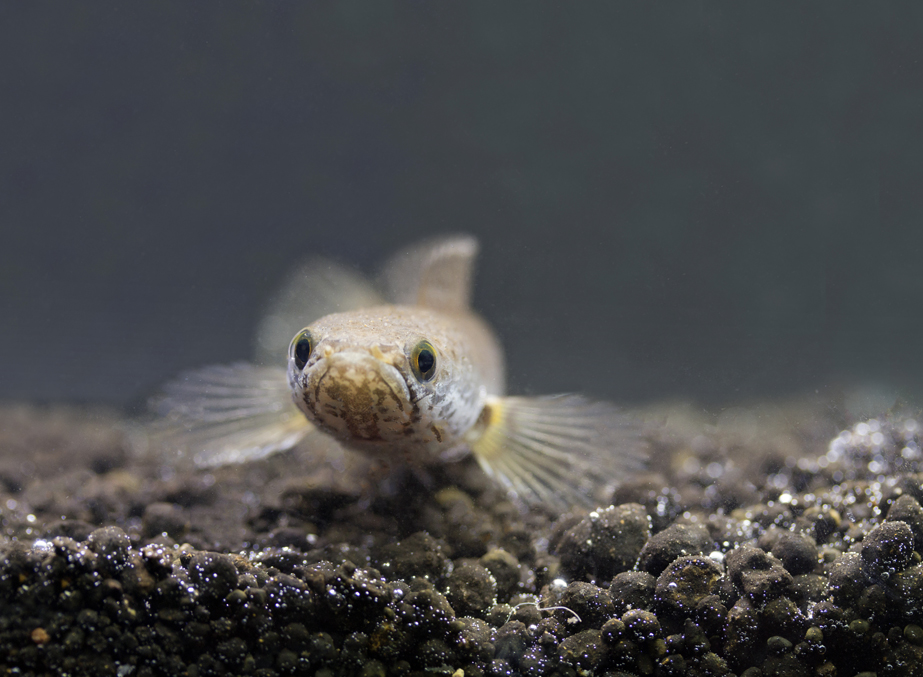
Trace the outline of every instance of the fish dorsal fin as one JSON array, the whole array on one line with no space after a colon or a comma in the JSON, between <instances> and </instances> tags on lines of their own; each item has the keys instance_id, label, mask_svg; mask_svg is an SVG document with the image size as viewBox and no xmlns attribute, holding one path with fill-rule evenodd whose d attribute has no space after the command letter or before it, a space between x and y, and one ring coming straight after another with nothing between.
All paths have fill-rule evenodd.
<instances>
[{"instance_id":1,"label":"fish dorsal fin","mask_svg":"<svg viewBox=\"0 0 923 677\"><path fill-rule=\"evenodd\" d=\"M460 312L468 310L470 306L472 272L474 260L478 251L478 242L474 237L466 235L455 235L423 242L397 254L387 263L382 276L390 297L396 304L417 305L449 312Z\"/></svg>"},{"instance_id":2,"label":"fish dorsal fin","mask_svg":"<svg viewBox=\"0 0 923 677\"><path fill-rule=\"evenodd\" d=\"M255 344L255 357L258 364L267 365L281 365L285 363L289 344L296 333L306 326L331 313L349 311L382 304L384 300L372 284L357 272L345 266L323 258L311 258L291 273L282 287L269 304L269 309L257 328Z\"/></svg>"}]
</instances>

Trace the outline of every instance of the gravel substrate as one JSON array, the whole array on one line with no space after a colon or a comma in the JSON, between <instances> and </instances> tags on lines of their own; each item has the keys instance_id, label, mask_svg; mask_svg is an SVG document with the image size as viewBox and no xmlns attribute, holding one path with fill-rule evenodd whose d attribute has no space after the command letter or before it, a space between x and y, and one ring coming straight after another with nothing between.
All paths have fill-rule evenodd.
<instances>
[{"instance_id":1,"label":"gravel substrate","mask_svg":"<svg viewBox=\"0 0 923 677\"><path fill-rule=\"evenodd\" d=\"M0 409L0 675L162 675L492 675L887 676L923 675L923 481L920 431L914 418L899 415L847 424L828 403L801 401L730 410L711 418L680 405L649 411L650 471L628 479L595 511L521 513L469 460L421 476L410 473L384 479L372 464L351 454L302 449L243 466L202 472L131 454L117 417L105 413L63 408L8 407Z\"/></svg>"}]
</instances>

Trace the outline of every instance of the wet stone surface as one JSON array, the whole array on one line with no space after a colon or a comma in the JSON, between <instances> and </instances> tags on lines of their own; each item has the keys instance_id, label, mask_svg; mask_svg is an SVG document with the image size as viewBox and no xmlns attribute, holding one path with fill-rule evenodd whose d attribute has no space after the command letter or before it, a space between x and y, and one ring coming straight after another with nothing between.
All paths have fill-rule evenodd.
<instances>
[{"instance_id":1,"label":"wet stone surface","mask_svg":"<svg viewBox=\"0 0 923 677\"><path fill-rule=\"evenodd\" d=\"M611 579L615 574L634 568L640 554L650 535L650 519L643 506L635 503L628 503L594 511L565 531L555 549L560 558L562 570L572 579Z\"/></svg>"},{"instance_id":2,"label":"wet stone surface","mask_svg":"<svg viewBox=\"0 0 923 677\"><path fill-rule=\"evenodd\" d=\"M642 549L637 568L658 577L677 557L689 555L702 555L714 550L714 544L707 528L700 524L680 524L676 523L655 534L648 540Z\"/></svg>"},{"instance_id":3,"label":"wet stone surface","mask_svg":"<svg viewBox=\"0 0 923 677\"><path fill-rule=\"evenodd\" d=\"M740 411L708 423L682 411L653 418L672 421L648 432L652 456L649 469L616 488L612 504L560 515L541 510L523 514L468 461L432 470L424 482L412 475L386 490L370 479L367 462L346 458L319 462L304 448L244 466L202 471L131 455L114 416L63 409L0 408L0 675L225 675L486 676L503 675L710 676L898 676L923 674L923 474L916 420L905 418L860 421L844 431L825 417L830 407L801 402L759 417Z\"/></svg>"}]
</instances>

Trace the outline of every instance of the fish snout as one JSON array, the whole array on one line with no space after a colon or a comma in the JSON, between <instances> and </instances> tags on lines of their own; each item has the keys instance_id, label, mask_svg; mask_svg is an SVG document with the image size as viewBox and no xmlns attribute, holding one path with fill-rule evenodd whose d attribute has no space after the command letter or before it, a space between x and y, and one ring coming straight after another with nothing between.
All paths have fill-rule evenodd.
<instances>
[{"instance_id":1,"label":"fish snout","mask_svg":"<svg viewBox=\"0 0 923 677\"><path fill-rule=\"evenodd\" d=\"M331 354L319 360L303 374L303 401L310 418L319 426L348 441L387 441L396 438L410 422L411 396L404 379L396 368L365 352L352 351Z\"/></svg>"}]
</instances>

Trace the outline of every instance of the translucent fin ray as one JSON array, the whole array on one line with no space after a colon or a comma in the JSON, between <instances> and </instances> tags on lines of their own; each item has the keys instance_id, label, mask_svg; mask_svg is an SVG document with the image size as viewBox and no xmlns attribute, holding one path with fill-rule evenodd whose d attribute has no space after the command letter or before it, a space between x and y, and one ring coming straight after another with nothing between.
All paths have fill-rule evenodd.
<instances>
[{"instance_id":1,"label":"translucent fin ray","mask_svg":"<svg viewBox=\"0 0 923 677\"><path fill-rule=\"evenodd\" d=\"M511 397L490 399L479 424L468 436L468 442L481 467L527 505L545 504L560 510L576 505L591 507L597 504L601 491L615 486L626 473L644 467L646 454L639 427L633 418L609 403L594 401L575 395L557 395L545 397Z\"/></svg>"},{"instance_id":2,"label":"translucent fin ray","mask_svg":"<svg viewBox=\"0 0 923 677\"><path fill-rule=\"evenodd\" d=\"M471 296L473 264L478 250L477 240L471 236L455 235L423 242L396 255L388 262L382 274L383 283L389 293L389 299L398 304L417 305L450 312L461 312L469 309Z\"/></svg>"},{"instance_id":3,"label":"translucent fin ray","mask_svg":"<svg viewBox=\"0 0 923 677\"><path fill-rule=\"evenodd\" d=\"M149 444L164 453L191 458L199 467L210 467L259 459L275 452L291 448L314 428L291 402L291 393L284 369L240 364L212 366L186 373L165 386L163 395L151 402L160 418L148 427Z\"/></svg>"},{"instance_id":4,"label":"translucent fin ray","mask_svg":"<svg viewBox=\"0 0 923 677\"><path fill-rule=\"evenodd\" d=\"M265 365L284 365L289 343L298 331L320 318L332 313L349 311L383 304L385 300L372 284L356 271L326 259L314 258L306 262L290 275L280 291L270 302L269 309L257 328L255 350L257 363Z\"/></svg>"}]
</instances>

